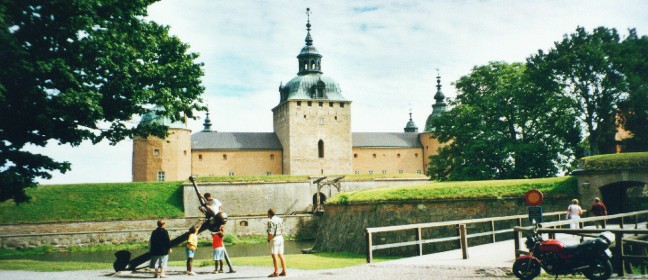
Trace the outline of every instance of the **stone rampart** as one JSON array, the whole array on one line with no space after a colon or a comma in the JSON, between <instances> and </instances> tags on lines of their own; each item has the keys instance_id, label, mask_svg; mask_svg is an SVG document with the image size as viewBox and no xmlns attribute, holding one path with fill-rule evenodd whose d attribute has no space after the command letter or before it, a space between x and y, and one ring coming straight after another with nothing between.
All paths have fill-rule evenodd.
<instances>
[{"instance_id":1,"label":"stone rampart","mask_svg":"<svg viewBox=\"0 0 648 280\"><path fill-rule=\"evenodd\" d=\"M369 204L331 205L326 205L326 211L323 215L316 218L315 222L319 228L315 244L316 249L324 251L349 251L357 253L365 253L365 229L369 227L376 227L469 219L524 214L529 213L523 198L475 198L473 199L452 199L388 202L377 202ZM543 212L564 211L572 198L566 197L544 197ZM379 244L386 239L403 241L414 240L415 231L403 231L395 234L388 234L378 235L374 237L375 244ZM425 239L440 237L457 236L457 228L444 228L437 231L427 230L423 233ZM476 227L468 229L469 233L474 233L480 230ZM500 224L496 226L512 228L515 224L505 225ZM414 251L413 246L410 251Z\"/></svg>"},{"instance_id":2,"label":"stone rampart","mask_svg":"<svg viewBox=\"0 0 648 280\"><path fill-rule=\"evenodd\" d=\"M8 249L37 247L45 245L52 245L56 247L81 246L109 244L118 244L142 242L148 242L151 233L156 227L156 220L138 220L132 221L83 222L69 223L51 223L4 225L0 226L0 249ZM264 236L265 232L267 217L261 216L247 216L245 217L230 217L225 227L225 231L236 236ZM293 215L291 216L281 216L284 220L284 230L287 235L294 236L299 234L312 236L313 232L307 232L309 222L311 219L311 215ZM172 239L186 232L188 228L200 222L198 218L190 219L173 219L165 220L167 223L166 227ZM200 239L210 240L211 236L207 230L199 235Z\"/></svg>"},{"instance_id":3,"label":"stone rampart","mask_svg":"<svg viewBox=\"0 0 648 280\"><path fill-rule=\"evenodd\" d=\"M302 182L290 183L286 182L266 183L259 182L245 183L229 182L225 183L199 183L199 190L203 193L210 193L224 204L222 210L231 216L237 216L254 215L265 216L269 208L275 208L276 212L281 214L302 213L308 213L312 211L313 198L317 189L317 185L310 182ZM418 184L430 181L426 179L379 179L367 181L341 181L341 191L349 191L388 186L400 186ZM198 209L199 203L193 187L190 183L184 185L183 193L185 209L185 217L198 217L202 215ZM338 193L336 189L327 187L321 191L327 198Z\"/></svg>"}]
</instances>

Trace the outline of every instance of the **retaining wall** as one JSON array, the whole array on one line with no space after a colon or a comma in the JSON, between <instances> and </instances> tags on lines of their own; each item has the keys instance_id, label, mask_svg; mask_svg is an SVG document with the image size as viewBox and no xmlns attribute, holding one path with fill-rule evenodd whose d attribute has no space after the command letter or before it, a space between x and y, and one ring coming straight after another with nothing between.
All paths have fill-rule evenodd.
<instances>
[{"instance_id":1,"label":"retaining wall","mask_svg":"<svg viewBox=\"0 0 648 280\"><path fill-rule=\"evenodd\" d=\"M137 220L132 221L85 222L73 223L53 223L31 224L5 225L0 226L0 249L10 249L36 247L49 244L58 247L110 244L119 244L141 242L148 242L151 233L156 227L156 220ZM247 217L230 217L225 227L226 233L231 233L237 236L265 236L267 217L257 216ZM281 216L284 220L284 231L290 236L301 235L306 238L314 235L314 231L309 231L311 215L293 215L291 216ZM166 227L172 239L186 232L188 228L200 222L197 218L191 219L172 219L166 220ZM199 235L199 239L211 240L210 234L206 231Z\"/></svg>"},{"instance_id":2,"label":"retaining wall","mask_svg":"<svg viewBox=\"0 0 648 280\"><path fill-rule=\"evenodd\" d=\"M324 215L317 217L315 221L319 228L315 244L316 249L324 251L349 251L359 253L366 253L365 229L369 227L376 227L468 219L525 214L529 213L523 198L477 198L475 199L457 199L414 201L388 202L378 202L370 204L327 205ZM543 204L543 212L565 211L571 199L567 197L545 197ZM403 231L392 234L385 234L374 236L374 245L381 244L384 240L395 241L415 240L415 231ZM438 237L457 236L457 229L451 228L443 228L436 230L425 230L423 238L428 239ZM479 230L468 228L469 233ZM500 225L511 229L513 225Z\"/></svg>"}]
</instances>

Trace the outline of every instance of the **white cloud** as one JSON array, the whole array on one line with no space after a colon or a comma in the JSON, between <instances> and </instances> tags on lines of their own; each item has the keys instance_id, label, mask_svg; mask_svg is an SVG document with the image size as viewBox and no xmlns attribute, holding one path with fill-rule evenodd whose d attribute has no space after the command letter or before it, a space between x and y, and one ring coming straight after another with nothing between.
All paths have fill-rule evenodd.
<instances>
[{"instance_id":1,"label":"white cloud","mask_svg":"<svg viewBox=\"0 0 648 280\"><path fill-rule=\"evenodd\" d=\"M346 98L352 100L352 131L402 131L408 119L408 109L412 108L415 123L422 128L434 102L436 67L441 71L443 91L449 97L456 96L451 83L469 72L473 66L496 60L521 61L539 49L547 49L564 34L573 32L578 25L591 29L598 26L614 27L623 35L629 27L636 27L639 34L648 34L648 3L644 1L351 1L202 1L162 0L149 8L149 19L172 27L170 32L191 45L191 50L200 53L200 60L205 63L205 98L209 103L213 128L219 131L272 131L272 109L278 102L278 85L293 78L297 71L297 55L304 44L306 15L305 8L310 6L313 42L323 56L323 71L339 83ZM115 148L104 144L94 147L84 146L62 152L60 147L49 145L44 152L73 163L73 170L68 174L56 177L47 183L82 182L130 181L131 144L127 141ZM189 122L193 130L202 130L202 120ZM112 174L105 178L97 174Z\"/></svg>"}]
</instances>

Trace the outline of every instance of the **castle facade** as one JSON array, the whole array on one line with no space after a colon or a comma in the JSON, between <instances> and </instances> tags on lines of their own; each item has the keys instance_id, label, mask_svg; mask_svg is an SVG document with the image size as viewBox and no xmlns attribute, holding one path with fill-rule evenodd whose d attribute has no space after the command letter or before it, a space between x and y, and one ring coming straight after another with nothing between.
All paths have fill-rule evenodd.
<instances>
[{"instance_id":1,"label":"castle facade","mask_svg":"<svg viewBox=\"0 0 648 280\"><path fill-rule=\"evenodd\" d=\"M322 56L313 44L310 21L308 21L305 43L298 56L298 75L279 87L279 102L273 109L273 132L268 133L248 132L218 132L211 129L211 122L207 113L203 130L192 134L185 123L172 123L153 114L143 115L142 122L156 121L168 126L170 135L165 139L154 137L134 138L132 167L133 181L166 181L185 180L190 176L227 176L304 175L387 174L425 174L430 156L436 153L440 143L430 137L428 121L446 109L445 97L441 91L440 79L437 75L437 91L434 97L436 102L426 124L425 132L419 133L411 114L403 132L382 132L368 133L351 131L351 101L343 97L337 82L323 74L321 66Z\"/></svg>"}]
</instances>

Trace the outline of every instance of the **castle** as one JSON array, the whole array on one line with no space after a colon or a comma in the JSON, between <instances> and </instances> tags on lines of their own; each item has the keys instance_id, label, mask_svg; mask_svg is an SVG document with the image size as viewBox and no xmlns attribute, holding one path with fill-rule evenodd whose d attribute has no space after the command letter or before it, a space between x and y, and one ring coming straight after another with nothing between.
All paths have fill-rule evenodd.
<instances>
[{"instance_id":1,"label":"castle","mask_svg":"<svg viewBox=\"0 0 648 280\"><path fill-rule=\"evenodd\" d=\"M299 70L297 76L279 87L279 103L273 109L273 133L239 132L219 132L212 130L208 111L204 123L204 130L192 134L185 122L171 122L152 113L143 116L141 122L159 122L169 127L169 136L165 139L154 137L134 138L132 167L133 181L166 181L185 180L190 176L252 176L281 175L405 174L424 174L429 161L429 156L435 154L439 146L438 141L430 138L429 123L431 119L446 109L445 97L441 91L440 79L437 75L437 91L434 97L436 101L426 123L425 132L419 133L411 115L403 132L351 133L351 101L343 97L338 82L323 74L321 66L322 56L313 44L310 20L307 20L306 43L297 57Z\"/></svg>"}]
</instances>

